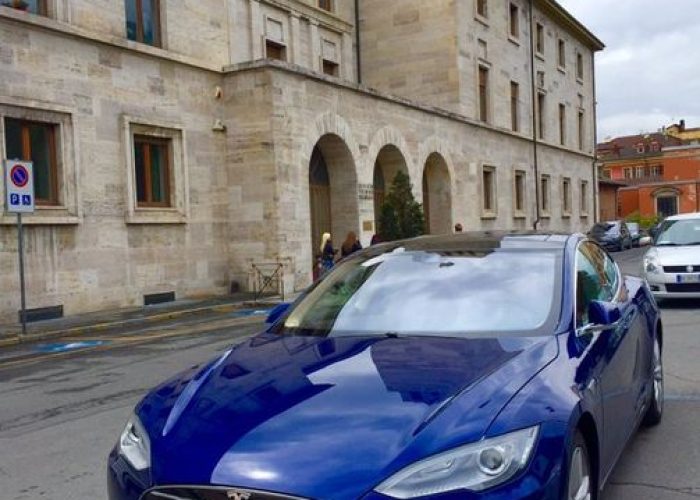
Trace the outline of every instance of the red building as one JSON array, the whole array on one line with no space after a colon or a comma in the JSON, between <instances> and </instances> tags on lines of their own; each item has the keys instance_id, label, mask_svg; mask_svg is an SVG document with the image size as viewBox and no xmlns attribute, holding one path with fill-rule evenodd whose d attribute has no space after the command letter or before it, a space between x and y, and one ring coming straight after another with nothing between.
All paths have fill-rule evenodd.
<instances>
[{"instance_id":1,"label":"red building","mask_svg":"<svg viewBox=\"0 0 700 500\"><path fill-rule=\"evenodd\" d=\"M624 183L617 191L617 217L624 218L636 212L645 217L658 216L664 217L681 213L700 211L700 143L694 140L690 141L665 133L648 134L619 137L598 145L598 155L601 166L601 182L608 180Z\"/></svg>"}]
</instances>

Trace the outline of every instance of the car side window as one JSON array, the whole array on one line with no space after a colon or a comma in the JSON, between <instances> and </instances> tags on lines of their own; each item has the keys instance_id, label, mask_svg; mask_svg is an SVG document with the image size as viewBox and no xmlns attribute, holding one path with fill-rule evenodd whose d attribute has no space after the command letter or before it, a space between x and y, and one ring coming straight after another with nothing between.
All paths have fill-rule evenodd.
<instances>
[{"instance_id":1,"label":"car side window","mask_svg":"<svg viewBox=\"0 0 700 500\"><path fill-rule=\"evenodd\" d=\"M617 265L611 257L600 249L597 249L602 253L604 260L604 266L606 278L606 282L605 286L609 292L611 301L617 296L617 292L620 284L619 281L619 275Z\"/></svg>"},{"instance_id":2,"label":"car side window","mask_svg":"<svg viewBox=\"0 0 700 500\"><path fill-rule=\"evenodd\" d=\"M607 255L597 246L588 242L579 245L576 258L576 276L577 280L576 291L576 322L578 328L589 323L588 309L591 302L595 300L606 301L612 301L614 291L606 271L606 261Z\"/></svg>"}]
</instances>

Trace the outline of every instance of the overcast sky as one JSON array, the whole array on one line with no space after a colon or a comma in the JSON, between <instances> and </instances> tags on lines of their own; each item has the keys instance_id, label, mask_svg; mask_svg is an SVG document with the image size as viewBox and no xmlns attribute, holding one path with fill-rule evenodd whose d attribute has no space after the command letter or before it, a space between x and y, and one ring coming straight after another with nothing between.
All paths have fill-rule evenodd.
<instances>
[{"instance_id":1,"label":"overcast sky","mask_svg":"<svg viewBox=\"0 0 700 500\"><path fill-rule=\"evenodd\" d=\"M700 0L558 0L561 4L605 43L606 49L597 55L598 140L602 142L607 137L655 131L661 127L685 119L687 127L700 127L700 51L697 46L700 41Z\"/></svg>"}]
</instances>

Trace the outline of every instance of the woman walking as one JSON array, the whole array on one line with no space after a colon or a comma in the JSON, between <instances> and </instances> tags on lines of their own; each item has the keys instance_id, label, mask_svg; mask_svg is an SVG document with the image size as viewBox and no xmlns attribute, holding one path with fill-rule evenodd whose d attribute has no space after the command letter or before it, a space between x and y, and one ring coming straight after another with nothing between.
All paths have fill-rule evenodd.
<instances>
[{"instance_id":1,"label":"woman walking","mask_svg":"<svg viewBox=\"0 0 700 500\"><path fill-rule=\"evenodd\" d=\"M352 254L357 251L362 249L362 246L357 237L356 232L350 231L347 235L346 239L341 247L341 255L343 258L348 256Z\"/></svg>"},{"instance_id":2,"label":"woman walking","mask_svg":"<svg viewBox=\"0 0 700 500\"><path fill-rule=\"evenodd\" d=\"M336 251L333 246L330 233L324 233L322 237L321 248L320 246L321 254L321 262L324 273L329 271L333 267L335 258Z\"/></svg>"}]
</instances>

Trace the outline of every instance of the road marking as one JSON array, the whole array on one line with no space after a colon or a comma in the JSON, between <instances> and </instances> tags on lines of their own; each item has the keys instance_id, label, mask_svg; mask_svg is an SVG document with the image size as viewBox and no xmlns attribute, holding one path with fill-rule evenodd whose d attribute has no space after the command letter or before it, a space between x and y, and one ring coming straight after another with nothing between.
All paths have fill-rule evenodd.
<instances>
[{"instance_id":1,"label":"road marking","mask_svg":"<svg viewBox=\"0 0 700 500\"><path fill-rule=\"evenodd\" d=\"M28 358L0 362L0 370L21 367L49 360L83 354L90 352L100 352L127 346L143 344L167 338L213 332L217 330L238 326L252 325L258 323L262 324L259 316L250 316L209 322L196 327L184 326L172 331L159 331L152 334L146 335L111 337L91 337L90 341L110 341L101 344L83 348L56 352L52 352ZM66 342L83 342L84 338L68 338L62 339Z\"/></svg>"}]
</instances>

